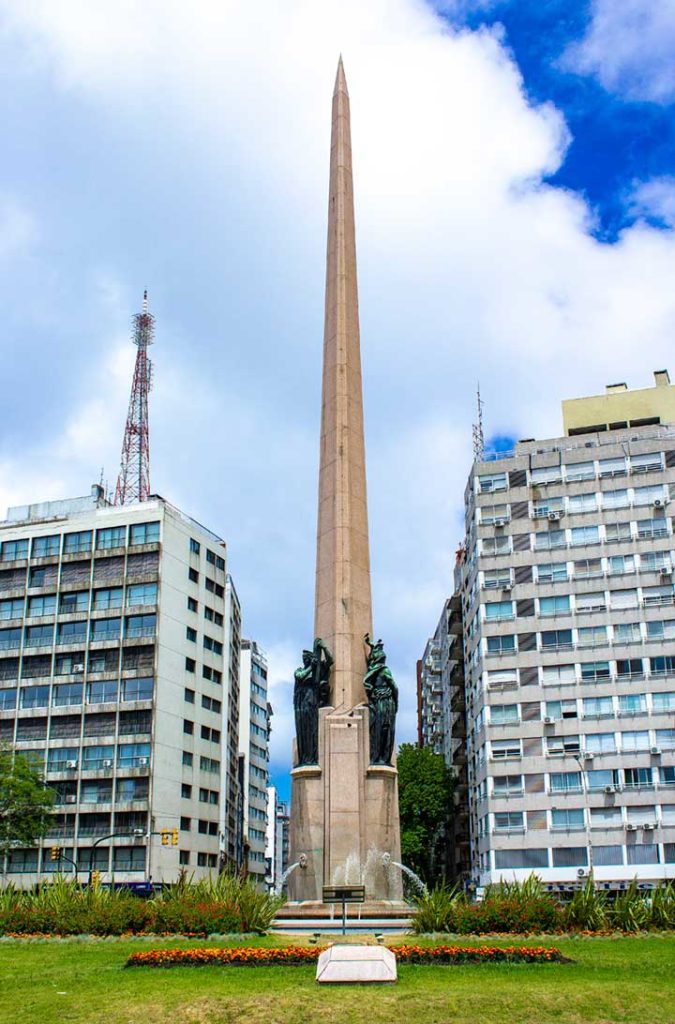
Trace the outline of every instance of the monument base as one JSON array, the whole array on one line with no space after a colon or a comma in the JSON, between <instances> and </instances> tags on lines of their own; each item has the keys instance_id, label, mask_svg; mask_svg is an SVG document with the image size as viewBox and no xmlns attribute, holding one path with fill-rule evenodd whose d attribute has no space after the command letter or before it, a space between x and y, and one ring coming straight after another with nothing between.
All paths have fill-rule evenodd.
<instances>
[{"instance_id":1,"label":"monument base","mask_svg":"<svg viewBox=\"0 0 675 1024\"><path fill-rule=\"evenodd\" d=\"M319 764L294 768L291 773L290 861L292 868L288 878L289 900L293 903L321 904L323 887L331 885L365 885L367 902L402 904L397 774L394 766L369 764L369 711L366 705L358 705L349 711L321 708L319 725Z\"/></svg>"},{"instance_id":2,"label":"monument base","mask_svg":"<svg viewBox=\"0 0 675 1024\"><path fill-rule=\"evenodd\" d=\"M318 961L316 979L318 983L395 983L397 979L397 967L395 955L391 950L378 946L356 945L334 945L320 954Z\"/></svg>"}]
</instances>

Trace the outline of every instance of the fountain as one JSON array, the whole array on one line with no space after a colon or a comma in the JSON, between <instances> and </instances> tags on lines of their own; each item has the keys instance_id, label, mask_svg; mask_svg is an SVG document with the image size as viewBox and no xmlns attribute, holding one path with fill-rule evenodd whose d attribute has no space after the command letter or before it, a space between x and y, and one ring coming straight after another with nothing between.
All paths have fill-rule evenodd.
<instances>
[{"instance_id":1,"label":"fountain","mask_svg":"<svg viewBox=\"0 0 675 1024\"><path fill-rule=\"evenodd\" d=\"M307 857L304 853L299 856L299 859L288 867L283 873L274 889L274 895L279 896L283 894L284 885L291 874L297 867L306 868L307 864Z\"/></svg>"},{"instance_id":2,"label":"fountain","mask_svg":"<svg viewBox=\"0 0 675 1024\"><path fill-rule=\"evenodd\" d=\"M392 860L389 853L384 853L381 858L382 864L385 868L394 867L400 869L402 873L409 877L420 895L428 895L428 888L421 878L407 866L399 862Z\"/></svg>"}]
</instances>

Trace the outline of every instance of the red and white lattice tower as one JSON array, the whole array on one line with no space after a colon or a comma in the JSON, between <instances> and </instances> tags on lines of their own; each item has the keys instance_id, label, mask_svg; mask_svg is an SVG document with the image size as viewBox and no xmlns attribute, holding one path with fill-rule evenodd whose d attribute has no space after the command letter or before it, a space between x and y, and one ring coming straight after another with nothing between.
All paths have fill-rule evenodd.
<instances>
[{"instance_id":1,"label":"red and white lattice tower","mask_svg":"<svg viewBox=\"0 0 675 1024\"><path fill-rule=\"evenodd\" d=\"M154 318L148 311L147 291L144 291L142 312L133 317L134 329L133 342L138 348L135 365L131 395L123 442L120 471L117 482L114 501L114 505L123 505L147 500L150 494L150 459L148 397L152 384L152 365L148 355L148 347L153 343L154 327Z\"/></svg>"}]
</instances>

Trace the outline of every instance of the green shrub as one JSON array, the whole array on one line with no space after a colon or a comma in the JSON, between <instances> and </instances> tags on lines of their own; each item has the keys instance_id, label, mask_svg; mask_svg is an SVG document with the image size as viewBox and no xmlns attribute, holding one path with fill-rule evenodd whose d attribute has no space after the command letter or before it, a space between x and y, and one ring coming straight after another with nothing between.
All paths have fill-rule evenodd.
<instances>
[{"instance_id":1,"label":"green shrub","mask_svg":"<svg viewBox=\"0 0 675 1024\"><path fill-rule=\"evenodd\" d=\"M591 874L587 879L582 889L575 891L565 908L565 922L568 928L578 930L598 931L606 929L607 923L607 895L605 891L597 889Z\"/></svg>"}]
</instances>

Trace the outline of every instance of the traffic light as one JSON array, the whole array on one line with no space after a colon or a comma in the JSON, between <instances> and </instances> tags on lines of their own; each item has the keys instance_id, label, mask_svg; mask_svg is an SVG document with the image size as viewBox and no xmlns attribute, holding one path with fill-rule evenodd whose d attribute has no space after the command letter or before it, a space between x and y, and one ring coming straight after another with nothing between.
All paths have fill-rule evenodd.
<instances>
[{"instance_id":1,"label":"traffic light","mask_svg":"<svg viewBox=\"0 0 675 1024\"><path fill-rule=\"evenodd\" d=\"M98 870L94 870L91 875L91 885L96 887L100 885L101 881L101 872Z\"/></svg>"},{"instance_id":2,"label":"traffic light","mask_svg":"<svg viewBox=\"0 0 675 1024\"><path fill-rule=\"evenodd\" d=\"M169 845L170 841L170 831L167 829L161 829L161 842L163 846Z\"/></svg>"},{"instance_id":3,"label":"traffic light","mask_svg":"<svg viewBox=\"0 0 675 1024\"><path fill-rule=\"evenodd\" d=\"M171 844L174 846L178 845L179 837L179 831L176 827L171 830Z\"/></svg>"},{"instance_id":4,"label":"traffic light","mask_svg":"<svg viewBox=\"0 0 675 1024\"><path fill-rule=\"evenodd\" d=\"M58 846L52 846L50 850L50 859L53 861L58 861L61 856L61 848Z\"/></svg>"}]
</instances>

